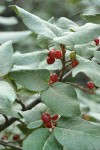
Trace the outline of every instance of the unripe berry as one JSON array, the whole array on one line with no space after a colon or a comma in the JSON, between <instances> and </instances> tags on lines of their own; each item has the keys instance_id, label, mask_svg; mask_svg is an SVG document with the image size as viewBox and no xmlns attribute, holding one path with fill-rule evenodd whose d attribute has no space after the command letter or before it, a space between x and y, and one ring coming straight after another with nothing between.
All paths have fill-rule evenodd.
<instances>
[{"instance_id":1,"label":"unripe berry","mask_svg":"<svg viewBox=\"0 0 100 150\"><path fill-rule=\"evenodd\" d=\"M54 73L50 75L50 81L55 82L59 81L58 80L58 75L55 73Z\"/></svg>"},{"instance_id":2,"label":"unripe berry","mask_svg":"<svg viewBox=\"0 0 100 150\"><path fill-rule=\"evenodd\" d=\"M72 60L76 60L76 55L75 51L72 51L70 54L70 59Z\"/></svg>"},{"instance_id":3,"label":"unripe berry","mask_svg":"<svg viewBox=\"0 0 100 150\"><path fill-rule=\"evenodd\" d=\"M48 56L52 58L54 58L55 52L55 50L53 49L49 51Z\"/></svg>"},{"instance_id":4,"label":"unripe berry","mask_svg":"<svg viewBox=\"0 0 100 150\"><path fill-rule=\"evenodd\" d=\"M52 128L51 122L49 122L45 124L45 127L50 128Z\"/></svg>"},{"instance_id":5,"label":"unripe berry","mask_svg":"<svg viewBox=\"0 0 100 150\"><path fill-rule=\"evenodd\" d=\"M53 64L55 62L55 58L51 57L48 56L47 59L47 63L49 64Z\"/></svg>"},{"instance_id":6,"label":"unripe berry","mask_svg":"<svg viewBox=\"0 0 100 150\"><path fill-rule=\"evenodd\" d=\"M79 64L78 60L74 60L73 59L72 64L73 69L75 67Z\"/></svg>"},{"instance_id":7,"label":"unripe berry","mask_svg":"<svg viewBox=\"0 0 100 150\"><path fill-rule=\"evenodd\" d=\"M97 39L94 39L95 44L98 45L99 45L99 38L95 38Z\"/></svg>"},{"instance_id":8,"label":"unripe berry","mask_svg":"<svg viewBox=\"0 0 100 150\"><path fill-rule=\"evenodd\" d=\"M90 82L87 82L86 86L90 89L92 89L96 86L95 85L92 81L88 81Z\"/></svg>"},{"instance_id":9,"label":"unripe berry","mask_svg":"<svg viewBox=\"0 0 100 150\"><path fill-rule=\"evenodd\" d=\"M20 140L20 135L18 134L14 134L13 136L13 140L16 141Z\"/></svg>"},{"instance_id":10,"label":"unripe berry","mask_svg":"<svg viewBox=\"0 0 100 150\"><path fill-rule=\"evenodd\" d=\"M54 121L58 120L59 116L57 113L56 115L54 115L51 119Z\"/></svg>"},{"instance_id":11,"label":"unripe berry","mask_svg":"<svg viewBox=\"0 0 100 150\"><path fill-rule=\"evenodd\" d=\"M55 50L54 57L57 59L61 59L62 57L62 52L58 50Z\"/></svg>"},{"instance_id":12,"label":"unripe berry","mask_svg":"<svg viewBox=\"0 0 100 150\"><path fill-rule=\"evenodd\" d=\"M43 113L41 117L42 121L45 123L49 123L51 121L51 117L50 114L46 113Z\"/></svg>"}]
</instances>

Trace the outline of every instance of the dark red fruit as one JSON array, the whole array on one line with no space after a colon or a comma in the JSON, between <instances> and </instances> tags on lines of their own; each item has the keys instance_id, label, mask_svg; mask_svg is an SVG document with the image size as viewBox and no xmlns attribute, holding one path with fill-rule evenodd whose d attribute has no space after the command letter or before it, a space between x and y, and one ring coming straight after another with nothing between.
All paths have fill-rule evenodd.
<instances>
[{"instance_id":1,"label":"dark red fruit","mask_svg":"<svg viewBox=\"0 0 100 150\"><path fill-rule=\"evenodd\" d=\"M87 82L86 86L90 89L93 89L95 86L93 82L92 81L88 81L90 82Z\"/></svg>"},{"instance_id":2,"label":"dark red fruit","mask_svg":"<svg viewBox=\"0 0 100 150\"><path fill-rule=\"evenodd\" d=\"M55 82L59 81L58 80L58 75L55 73L54 73L50 75L50 81Z\"/></svg>"},{"instance_id":3,"label":"dark red fruit","mask_svg":"<svg viewBox=\"0 0 100 150\"><path fill-rule=\"evenodd\" d=\"M50 123L51 119L50 114L46 113L43 113L41 117L42 121L45 123Z\"/></svg>"},{"instance_id":4,"label":"dark red fruit","mask_svg":"<svg viewBox=\"0 0 100 150\"><path fill-rule=\"evenodd\" d=\"M53 64L55 62L55 58L49 57L48 55L47 60L48 65L49 64Z\"/></svg>"},{"instance_id":5,"label":"dark red fruit","mask_svg":"<svg viewBox=\"0 0 100 150\"><path fill-rule=\"evenodd\" d=\"M54 57L57 59L61 59L62 57L62 52L58 50L55 50Z\"/></svg>"},{"instance_id":6,"label":"dark red fruit","mask_svg":"<svg viewBox=\"0 0 100 150\"><path fill-rule=\"evenodd\" d=\"M74 60L73 59L72 64L73 69L75 67L79 64L78 60Z\"/></svg>"},{"instance_id":7,"label":"dark red fruit","mask_svg":"<svg viewBox=\"0 0 100 150\"><path fill-rule=\"evenodd\" d=\"M51 122L49 122L45 124L45 127L50 128L52 128Z\"/></svg>"},{"instance_id":8,"label":"dark red fruit","mask_svg":"<svg viewBox=\"0 0 100 150\"><path fill-rule=\"evenodd\" d=\"M54 48L53 50L50 50L48 54L48 56L54 58L55 52Z\"/></svg>"},{"instance_id":9,"label":"dark red fruit","mask_svg":"<svg viewBox=\"0 0 100 150\"><path fill-rule=\"evenodd\" d=\"M18 134L14 134L13 136L13 140L16 141L20 140L20 135Z\"/></svg>"},{"instance_id":10,"label":"dark red fruit","mask_svg":"<svg viewBox=\"0 0 100 150\"><path fill-rule=\"evenodd\" d=\"M55 121L59 118L59 115L57 114L55 115L51 118L54 122Z\"/></svg>"},{"instance_id":11,"label":"dark red fruit","mask_svg":"<svg viewBox=\"0 0 100 150\"><path fill-rule=\"evenodd\" d=\"M95 44L98 45L99 45L99 38L95 38L97 39L94 39Z\"/></svg>"}]
</instances>

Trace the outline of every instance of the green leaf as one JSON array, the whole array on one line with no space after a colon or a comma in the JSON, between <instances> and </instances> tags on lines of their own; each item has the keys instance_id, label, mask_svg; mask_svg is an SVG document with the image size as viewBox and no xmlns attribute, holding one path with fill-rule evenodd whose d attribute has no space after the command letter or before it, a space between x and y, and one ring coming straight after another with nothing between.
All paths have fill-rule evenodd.
<instances>
[{"instance_id":1,"label":"green leaf","mask_svg":"<svg viewBox=\"0 0 100 150\"><path fill-rule=\"evenodd\" d=\"M48 22L43 22L45 21L40 18L32 14L17 6L12 6L12 7L17 14L21 17L25 25L33 32L39 35L40 35L44 36L48 38L53 38L57 36L51 31L51 29L48 29L51 27L52 28L51 25L54 26ZM50 25L49 27L47 26Z\"/></svg>"},{"instance_id":2,"label":"green leaf","mask_svg":"<svg viewBox=\"0 0 100 150\"><path fill-rule=\"evenodd\" d=\"M48 138L49 138L50 132L49 130L45 128L41 128L41 129L36 130L33 132L24 140L23 145L23 150L33 150L31 149L38 150L45 150L45 146Z\"/></svg>"},{"instance_id":3,"label":"green leaf","mask_svg":"<svg viewBox=\"0 0 100 150\"><path fill-rule=\"evenodd\" d=\"M96 24L89 23L85 24L84 26L82 26L75 31L77 32L71 32L71 33L61 37L54 38L54 41L61 44L68 45L69 45L84 44L94 40L96 38L100 35L100 25Z\"/></svg>"},{"instance_id":4,"label":"green leaf","mask_svg":"<svg viewBox=\"0 0 100 150\"><path fill-rule=\"evenodd\" d=\"M27 124L32 123L30 122L35 122L41 119L41 113L37 110L34 108L30 110L29 110L22 112L24 111L19 111L19 113L25 120ZM30 117L29 118L29 116L30 116Z\"/></svg>"},{"instance_id":5,"label":"green leaf","mask_svg":"<svg viewBox=\"0 0 100 150\"><path fill-rule=\"evenodd\" d=\"M25 69L31 69L29 70L38 69L43 69L52 70L56 70L61 69L62 66L61 61L62 60L56 60L54 64L50 65L48 65L46 61L48 53L48 51L46 50L42 51L38 51L30 53L21 54L19 53L15 53L13 56L13 62L14 68L12 69L16 69L19 70L24 68Z\"/></svg>"},{"instance_id":6,"label":"green leaf","mask_svg":"<svg viewBox=\"0 0 100 150\"><path fill-rule=\"evenodd\" d=\"M84 149L89 150L99 150L100 144L100 125L96 125L89 123L89 122L82 119L78 117L72 119L68 118L61 118L58 123L58 126L60 127L56 127L54 130L54 134L57 139L61 145L71 150L86 150Z\"/></svg>"},{"instance_id":7,"label":"green leaf","mask_svg":"<svg viewBox=\"0 0 100 150\"><path fill-rule=\"evenodd\" d=\"M25 39L26 38L30 35L31 35L32 32L30 31L16 31L12 32L8 31L10 32L0 32L0 36L1 34L0 39L0 44L1 44L10 40L12 40L13 44L14 43L20 42L20 41ZM10 36L9 37L9 35L10 35Z\"/></svg>"},{"instance_id":8,"label":"green leaf","mask_svg":"<svg viewBox=\"0 0 100 150\"><path fill-rule=\"evenodd\" d=\"M90 61L92 62L82 62L84 63L81 62L77 67L73 69L72 74L74 78L78 73L82 72L86 74L94 83L95 85L100 86L100 66L94 62Z\"/></svg>"},{"instance_id":9,"label":"green leaf","mask_svg":"<svg viewBox=\"0 0 100 150\"><path fill-rule=\"evenodd\" d=\"M49 130L45 128L41 128L41 129L36 130L30 134L24 142L23 145L23 150L33 150L31 149L38 150L63 150L63 148L58 142L54 136L52 132L51 135Z\"/></svg>"},{"instance_id":10,"label":"green leaf","mask_svg":"<svg viewBox=\"0 0 100 150\"><path fill-rule=\"evenodd\" d=\"M0 24L7 25L14 25L18 24L18 20L14 17L4 17L0 16Z\"/></svg>"},{"instance_id":11,"label":"green leaf","mask_svg":"<svg viewBox=\"0 0 100 150\"><path fill-rule=\"evenodd\" d=\"M90 43L75 45L74 47L74 51L79 55L85 58L89 58L93 56L94 56L94 52L97 50L97 46L93 43L91 41Z\"/></svg>"},{"instance_id":12,"label":"green leaf","mask_svg":"<svg viewBox=\"0 0 100 150\"><path fill-rule=\"evenodd\" d=\"M49 82L50 75L49 71L45 70L26 70L22 69L24 70L17 70L10 72L11 79L12 77L13 79L14 80L25 88L32 91L42 91L48 88L48 80Z\"/></svg>"},{"instance_id":13,"label":"green leaf","mask_svg":"<svg viewBox=\"0 0 100 150\"><path fill-rule=\"evenodd\" d=\"M4 75L8 74L12 67L12 59L13 51L12 42L10 41L8 42L7 42L1 45L0 48L0 76L4 76Z\"/></svg>"},{"instance_id":14,"label":"green leaf","mask_svg":"<svg viewBox=\"0 0 100 150\"><path fill-rule=\"evenodd\" d=\"M81 17L89 22L96 23L96 24L100 24L100 14L93 14L89 15L87 14L82 14Z\"/></svg>"},{"instance_id":15,"label":"green leaf","mask_svg":"<svg viewBox=\"0 0 100 150\"><path fill-rule=\"evenodd\" d=\"M36 128L42 125L43 123L43 121L41 120L37 120L39 121L32 122L27 125L27 128L32 129Z\"/></svg>"},{"instance_id":16,"label":"green leaf","mask_svg":"<svg viewBox=\"0 0 100 150\"><path fill-rule=\"evenodd\" d=\"M6 108L7 108L11 107L16 97L16 93L13 87L10 83L5 80L0 80L0 108L3 108L1 107Z\"/></svg>"},{"instance_id":17,"label":"green leaf","mask_svg":"<svg viewBox=\"0 0 100 150\"><path fill-rule=\"evenodd\" d=\"M67 18L63 17L62 17L58 19L56 25L57 23L57 26L61 28L65 31L67 31L71 29L72 28L73 29L77 29L78 27L78 25L71 20Z\"/></svg>"},{"instance_id":18,"label":"green leaf","mask_svg":"<svg viewBox=\"0 0 100 150\"><path fill-rule=\"evenodd\" d=\"M43 102L52 110L58 114L62 115L60 116L65 116L69 117L76 116L80 114L79 105L78 101L77 100L77 96L75 91L72 86L62 83L59 83L61 82L55 84L51 87L50 87L46 90L42 92L41 93L41 97Z\"/></svg>"},{"instance_id":19,"label":"green leaf","mask_svg":"<svg viewBox=\"0 0 100 150\"><path fill-rule=\"evenodd\" d=\"M94 5L100 6L100 0L88 0Z\"/></svg>"}]
</instances>

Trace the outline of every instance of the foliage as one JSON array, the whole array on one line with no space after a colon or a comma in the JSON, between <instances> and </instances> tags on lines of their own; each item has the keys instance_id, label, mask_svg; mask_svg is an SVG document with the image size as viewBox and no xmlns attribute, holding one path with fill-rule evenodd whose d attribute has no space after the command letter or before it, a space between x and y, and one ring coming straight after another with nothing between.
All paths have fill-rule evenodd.
<instances>
[{"instance_id":1,"label":"foliage","mask_svg":"<svg viewBox=\"0 0 100 150\"><path fill-rule=\"evenodd\" d=\"M99 37L100 33L100 27L99 23L100 18L100 14L90 15L82 15L82 18L84 18L90 22L80 26L67 18L63 17L54 22L54 17L48 21L46 21L37 16L32 14L17 6L13 5L11 7L22 20L25 25L29 30L18 33L13 32L10 36L14 37L12 41L5 42L0 47L0 111L1 115L0 126L1 135L0 145L2 145L1 149L7 148L9 150L13 149L24 150L85 150L100 150L100 125L98 124L99 120L95 114L94 116L94 108L100 101L100 66L98 60L100 59L100 55L98 49L100 41L98 45L94 42L94 39ZM25 38L31 35L34 36L39 43L42 51L39 50L28 53L21 54L20 52L14 52L12 42L14 43L19 42L21 38ZM44 113L49 113L51 118L50 122L45 122L41 117ZM58 75L58 80L56 83L50 80L50 74L55 73ZM14 146L13 141L13 135L16 133L20 135L20 139L16 140ZM61 58L55 57L55 51L58 50L62 53ZM93 88L88 88L87 85L88 80L92 82L94 86ZM52 64L48 64L47 59L49 57L55 60ZM81 77L84 77L84 83L80 82ZM54 118L57 113L59 118L55 119ZM88 115L83 115L86 110ZM96 113L100 112L97 108ZM13 128L5 129L10 126ZM53 54L49 53L53 50ZM6 37L7 40L11 38ZM72 51L74 51L73 56ZM47 124L50 123L50 126Z\"/></svg>"}]
</instances>

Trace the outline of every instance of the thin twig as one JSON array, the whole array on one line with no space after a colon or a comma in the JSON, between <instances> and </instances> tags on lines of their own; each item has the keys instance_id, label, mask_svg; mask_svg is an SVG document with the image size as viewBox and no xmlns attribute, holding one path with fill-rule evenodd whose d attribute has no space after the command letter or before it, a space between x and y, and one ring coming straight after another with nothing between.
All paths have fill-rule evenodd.
<instances>
[{"instance_id":1,"label":"thin twig","mask_svg":"<svg viewBox=\"0 0 100 150\"><path fill-rule=\"evenodd\" d=\"M66 82L66 83L71 85L77 88L78 88L84 92L86 92L90 94L94 94L96 92L93 90L87 90L89 89L85 88L84 87L79 85L75 83L70 82Z\"/></svg>"},{"instance_id":2,"label":"thin twig","mask_svg":"<svg viewBox=\"0 0 100 150\"><path fill-rule=\"evenodd\" d=\"M17 98L15 101L22 106L22 111L25 111L26 109L26 108L25 104L21 101L22 100Z\"/></svg>"},{"instance_id":3,"label":"thin twig","mask_svg":"<svg viewBox=\"0 0 100 150\"><path fill-rule=\"evenodd\" d=\"M2 131L8 127L16 121L19 121L19 118L16 118L12 117L8 119L8 122L6 122L0 125L0 131ZM28 105L26 106L26 110L29 110L36 106L37 104L41 102L41 100L40 96L38 97L32 102Z\"/></svg>"},{"instance_id":4,"label":"thin twig","mask_svg":"<svg viewBox=\"0 0 100 150\"><path fill-rule=\"evenodd\" d=\"M0 140L0 145L7 147L14 148L16 150L22 150L22 148L18 146L16 146L10 143L6 142Z\"/></svg>"}]
</instances>

